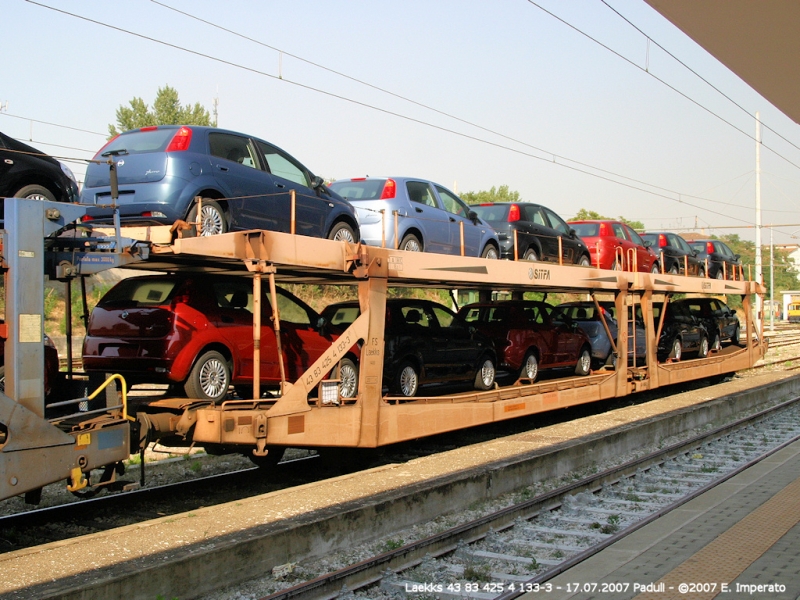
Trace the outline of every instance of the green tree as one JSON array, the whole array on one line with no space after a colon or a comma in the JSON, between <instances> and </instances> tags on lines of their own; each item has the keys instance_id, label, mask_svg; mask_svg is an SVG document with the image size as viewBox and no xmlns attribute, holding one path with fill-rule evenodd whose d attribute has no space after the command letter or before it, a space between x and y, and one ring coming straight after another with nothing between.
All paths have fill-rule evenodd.
<instances>
[{"instance_id":1,"label":"green tree","mask_svg":"<svg viewBox=\"0 0 800 600\"><path fill-rule=\"evenodd\" d=\"M475 204L501 202L521 202L519 191L510 191L508 185L502 185L498 188L493 187L487 191L467 192L459 195L463 200L470 204Z\"/></svg>"},{"instance_id":2,"label":"green tree","mask_svg":"<svg viewBox=\"0 0 800 600\"><path fill-rule=\"evenodd\" d=\"M645 231L645 227L642 222L629 220L621 216L615 218L604 216L596 212L581 208L571 220L617 220L628 225L633 229L640 232Z\"/></svg>"},{"instance_id":3,"label":"green tree","mask_svg":"<svg viewBox=\"0 0 800 600\"><path fill-rule=\"evenodd\" d=\"M193 105L181 106L177 90L167 85L163 88L159 88L152 109L139 96L129 101L129 106L121 105L116 112L117 125L109 124L109 132L112 137L123 131L143 127L159 125L175 125L173 124L216 126L216 120L212 121L210 113L198 102Z\"/></svg>"}]
</instances>

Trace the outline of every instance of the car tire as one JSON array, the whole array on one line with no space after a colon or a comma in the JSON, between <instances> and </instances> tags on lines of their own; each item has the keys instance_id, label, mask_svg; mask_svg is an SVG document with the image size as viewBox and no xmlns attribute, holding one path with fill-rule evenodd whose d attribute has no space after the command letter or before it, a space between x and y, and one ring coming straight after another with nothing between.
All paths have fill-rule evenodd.
<instances>
[{"instance_id":1,"label":"car tire","mask_svg":"<svg viewBox=\"0 0 800 600\"><path fill-rule=\"evenodd\" d=\"M698 277L703 278L707 277L706 276L705 268L703 267L699 267L698 272Z\"/></svg>"},{"instance_id":2,"label":"car tire","mask_svg":"<svg viewBox=\"0 0 800 600\"><path fill-rule=\"evenodd\" d=\"M418 367L410 361L406 360L400 364L395 376L393 386L395 393L405 397L412 397L416 395L419 389L420 377L420 372Z\"/></svg>"},{"instance_id":3,"label":"car tire","mask_svg":"<svg viewBox=\"0 0 800 600\"><path fill-rule=\"evenodd\" d=\"M355 233L351 226L348 223L340 222L333 226L327 237L331 240L338 241L346 241L350 243L354 243L357 241Z\"/></svg>"},{"instance_id":4,"label":"car tire","mask_svg":"<svg viewBox=\"0 0 800 600\"><path fill-rule=\"evenodd\" d=\"M650 271L651 274L657 275L661 274L660 269L658 263L653 263L653 264Z\"/></svg>"},{"instance_id":5,"label":"car tire","mask_svg":"<svg viewBox=\"0 0 800 600\"><path fill-rule=\"evenodd\" d=\"M670 268L668 273L671 275L677 275L679 274L679 270L677 266L678 265L674 265Z\"/></svg>"},{"instance_id":6,"label":"car tire","mask_svg":"<svg viewBox=\"0 0 800 600\"><path fill-rule=\"evenodd\" d=\"M496 368L495 363L491 356L485 355L481 360L480 364L475 376L474 383L475 389L484 391L492 389L494 385L496 376Z\"/></svg>"},{"instance_id":7,"label":"car tire","mask_svg":"<svg viewBox=\"0 0 800 600\"><path fill-rule=\"evenodd\" d=\"M622 271L623 270L622 266L623 265L616 260L614 260L611 265L610 270L618 271Z\"/></svg>"},{"instance_id":8,"label":"car tire","mask_svg":"<svg viewBox=\"0 0 800 600\"><path fill-rule=\"evenodd\" d=\"M499 259L499 254L497 248L492 244L487 244L484 248L481 254L481 258L492 260L496 260Z\"/></svg>"},{"instance_id":9,"label":"car tire","mask_svg":"<svg viewBox=\"0 0 800 600\"><path fill-rule=\"evenodd\" d=\"M740 326L741 325L737 324L731 338L732 343L737 346L741 346L742 345L741 340L741 335Z\"/></svg>"},{"instance_id":10,"label":"car tire","mask_svg":"<svg viewBox=\"0 0 800 600\"><path fill-rule=\"evenodd\" d=\"M673 341L671 347L668 357L676 362L681 360L682 352L682 344L680 338L676 337Z\"/></svg>"},{"instance_id":11,"label":"car tire","mask_svg":"<svg viewBox=\"0 0 800 600\"><path fill-rule=\"evenodd\" d=\"M591 371L591 354L589 348L585 347L581 350L575 369L575 374L579 376L584 376L588 375Z\"/></svg>"},{"instance_id":12,"label":"car tire","mask_svg":"<svg viewBox=\"0 0 800 600\"><path fill-rule=\"evenodd\" d=\"M591 267L591 262L589 256L586 255L582 255L579 260L577 264L578 266L583 267Z\"/></svg>"},{"instance_id":13,"label":"car tire","mask_svg":"<svg viewBox=\"0 0 800 600\"><path fill-rule=\"evenodd\" d=\"M358 367L352 359L348 358L344 358L340 362L336 370L336 379L340 379L339 392L341 397L347 399L352 399L356 397L358 390L358 380L359 374Z\"/></svg>"},{"instance_id":14,"label":"car tire","mask_svg":"<svg viewBox=\"0 0 800 600\"><path fill-rule=\"evenodd\" d=\"M411 252L421 252L425 250L422 243L416 235L412 234L408 234L403 237L398 249Z\"/></svg>"},{"instance_id":15,"label":"car tire","mask_svg":"<svg viewBox=\"0 0 800 600\"><path fill-rule=\"evenodd\" d=\"M280 461L283 458L286 448L282 446L266 446L267 456L257 456L250 452L245 453L252 463L261 469L270 469L275 467Z\"/></svg>"},{"instance_id":16,"label":"car tire","mask_svg":"<svg viewBox=\"0 0 800 600\"><path fill-rule=\"evenodd\" d=\"M709 341L707 336L701 336L700 343L697 355L698 358L705 358L708 356L710 347L709 346Z\"/></svg>"},{"instance_id":17,"label":"car tire","mask_svg":"<svg viewBox=\"0 0 800 600\"><path fill-rule=\"evenodd\" d=\"M40 185L28 185L21 188L12 194L12 197L19 198L42 200L57 201L56 198L50 190Z\"/></svg>"},{"instance_id":18,"label":"car tire","mask_svg":"<svg viewBox=\"0 0 800 600\"><path fill-rule=\"evenodd\" d=\"M521 368L519 377L529 379L532 383L537 380L539 372L539 365L537 356L533 351L529 350L526 354Z\"/></svg>"},{"instance_id":19,"label":"car tire","mask_svg":"<svg viewBox=\"0 0 800 600\"><path fill-rule=\"evenodd\" d=\"M199 357L192 369L184 385L185 390L188 398L196 398L210 400L215 402L224 398L227 394L231 379L229 363L222 354L216 351L208 351Z\"/></svg>"},{"instance_id":20,"label":"car tire","mask_svg":"<svg viewBox=\"0 0 800 600\"><path fill-rule=\"evenodd\" d=\"M724 279L721 267L720 269L717 273L715 279L719 280L723 280Z\"/></svg>"},{"instance_id":21,"label":"car tire","mask_svg":"<svg viewBox=\"0 0 800 600\"><path fill-rule=\"evenodd\" d=\"M221 206L215 201L208 199L202 199L201 226L201 236L205 237L227 233L228 229L227 217ZM189 213L187 220L190 226L189 233L189 237L197 237L198 234L196 226L197 216L197 204L195 204Z\"/></svg>"},{"instance_id":22,"label":"car tire","mask_svg":"<svg viewBox=\"0 0 800 600\"><path fill-rule=\"evenodd\" d=\"M720 333L715 333L712 341L709 347L709 350L718 351L721 349L721 337Z\"/></svg>"},{"instance_id":23,"label":"car tire","mask_svg":"<svg viewBox=\"0 0 800 600\"><path fill-rule=\"evenodd\" d=\"M528 248L525 252L522 258L523 260L528 261L539 262L539 256L534 248Z\"/></svg>"}]
</instances>

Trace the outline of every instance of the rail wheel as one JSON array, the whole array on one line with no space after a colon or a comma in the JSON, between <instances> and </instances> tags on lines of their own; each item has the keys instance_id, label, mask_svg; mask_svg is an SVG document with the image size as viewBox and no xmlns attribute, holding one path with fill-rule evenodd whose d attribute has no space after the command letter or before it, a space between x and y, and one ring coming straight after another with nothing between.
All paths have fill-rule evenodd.
<instances>
[{"instance_id":1,"label":"rail wheel","mask_svg":"<svg viewBox=\"0 0 800 600\"><path fill-rule=\"evenodd\" d=\"M283 458L286 448L282 446L266 446L267 456L256 456L252 452L247 452L246 454L253 464L262 469L274 468L280 461Z\"/></svg>"}]
</instances>

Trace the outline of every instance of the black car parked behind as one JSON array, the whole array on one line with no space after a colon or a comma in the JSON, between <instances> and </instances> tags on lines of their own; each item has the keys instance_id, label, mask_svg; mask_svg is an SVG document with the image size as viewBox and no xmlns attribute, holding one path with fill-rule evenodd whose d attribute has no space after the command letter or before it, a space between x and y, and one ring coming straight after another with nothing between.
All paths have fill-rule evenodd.
<instances>
[{"instance_id":1,"label":"black car parked behind","mask_svg":"<svg viewBox=\"0 0 800 600\"><path fill-rule=\"evenodd\" d=\"M501 244L501 258L514 260L514 231L517 237L517 258L525 260L559 262L559 239L561 240L563 263L569 265L591 266L589 251L585 244L561 217L546 207L528 202L518 203L489 203L469 206L483 220L488 222L497 233Z\"/></svg>"},{"instance_id":2,"label":"black car parked behind","mask_svg":"<svg viewBox=\"0 0 800 600\"><path fill-rule=\"evenodd\" d=\"M707 258L708 268L708 276L713 279L740 279L740 274L739 269L741 265L740 259L740 255L734 254L730 248L724 243L718 240L707 239L705 240L693 240L689 242L690 246L696 251L698 260L705 261Z\"/></svg>"},{"instance_id":3,"label":"black car parked behind","mask_svg":"<svg viewBox=\"0 0 800 600\"><path fill-rule=\"evenodd\" d=\"M736 312L719 299L708 297L688 298L677 300L672 304L685 306L689 311L703 323L710 337L710 348L717 351L720 347L722 339L730 339L733 344L740 345L740 323Z\"/></svg>"},{"instance_id":4,"label":"black car parked behind","mask_svg":"<svg viewBox=\"0 0 800 600\"><path fill-rule=\"evenodd\" d=\"M651 242L651 248L659 255L661 264L665 273L705 277L705 266L703 261L698 260L696 251L689 246L688 242L678 235L670 232L648 232L640 235L643 240Z\"/></svg>"},{"instance_id":5,"label":"black car parked behind","mask_svg":"<svg viewBox=\"0 0 800 600\"><path fill-rule=\"evenodd\" d=\"M487 390L493 387L495 379L497 359L491 340L468 325L448 308L429 300L397 298L386 300L386 314L383 380L390 393L408 397L416 396L421 385L430 383L473 382L476 390ZM329 323L344 328L351 324L360 314L359 303L354 301L329 305L320 313Z\"/></svg>"},{"instance_id":6,"label":"black car parked behind","mask_svg":"<svg viewBox=\"0 0 800 600\"><path fill-rule=\"evenodd\" d=\"M79 195L78 185L72 172L66 165L34 148L18 141L0 132L0 197L12 197L67 202L77 202Z\"/></svg>"},{"instance_id":7,"label":"black car parked behind","mask_svg":"<svg viewBox=\"0 0 800 600\"><path fill-rule=\"evenodd\" d=\"M671 359L678 362L685 352L695 353L698 358L705 358L709 351L709 336L702 322L692 314L686 306L675 302L668 302L662 330L658 342L657 353L659 360ZM653 303L654 326L658 327L664 303Z\"/></svg>"}]
</instances>

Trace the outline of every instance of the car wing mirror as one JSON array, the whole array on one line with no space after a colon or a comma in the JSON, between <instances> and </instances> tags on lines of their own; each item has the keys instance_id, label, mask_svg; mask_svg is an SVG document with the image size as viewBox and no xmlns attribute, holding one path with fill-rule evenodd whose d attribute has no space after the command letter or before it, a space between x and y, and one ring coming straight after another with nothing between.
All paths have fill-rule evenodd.
<instances>
[{"instance_id":1,"label":"car wing mirror","mask_svg":"<svg viewBox=\"0 0 800 600\"><path fill-rule=\"evenodd\" d=\"M478 214L474 211L470 210L468 213L468 217L473 223L477 224L479 220Z\"/></svg>"},{"instance_id":2,"label":"car wing mirror","mask_svg":"<svg viewBox=\"0 0 800 600\"><path fill-rule=\"evenodd\" d=\"M316 326L317 330L324 330L328 323L326 318L322 316L321 316L317 319Z\"/></svg>"},{"instance_id":3,"label":"car wing mirror","mask_svg":"<svg viewBox=\"0 0 800 600\"><path fill-rule=\"evenodd\" d=\"M740 258L740 254L735 254L734 257L737 260L741 259Z\"/></svg>"},{"instance_id":4,"label":"car wing mirror","mask_svg":"<svg viewBox=\"0 0 800 600\"><path fill-rule=\"evenodd\" d=\"M577 234L576 230L572 228L570 228L568 234L570 238L574 239L578 237Z\"/></svg>"},{"instance_id":5,"label":"car wing mirror","mask_svg":"<svg viewBox=\"0 0 800 600\"><path fill-rule=\"evenodd\" d=\"M643 243L644 247L646 248L650 248L652 245L652 241L648 240L644 240Z\"/></svg>"}]
</instances>

